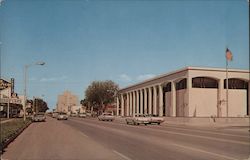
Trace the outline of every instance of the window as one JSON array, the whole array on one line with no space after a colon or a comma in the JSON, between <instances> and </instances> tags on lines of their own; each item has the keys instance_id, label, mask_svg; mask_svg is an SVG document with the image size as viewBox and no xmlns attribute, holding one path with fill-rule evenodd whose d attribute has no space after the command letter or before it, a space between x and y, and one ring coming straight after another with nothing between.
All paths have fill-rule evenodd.
<instances>
[{"instance_id":1,"label":"window","mask_svg":"<svg viewBox=\"0 0 250 160\"><path fill-rule=\"evenodd\" d=\"M192 87L195 88L218 88L218 84L217 80L211 78L205 77L195 77L197 78L192 78Z\"/></svg>"},{"instance_id":2,"label":"window","mask_svg":"<svg viewBox=\"0 0 250 160\"><path fill-rule=\"evenodd\" d=\"M231 89L247 89L248 87L248 83L245 81L239 79L233 78L229 79L228 80L228 88ZM224 81L224 89L226 89L226 78Z\"/></svg>"}]
</instances>

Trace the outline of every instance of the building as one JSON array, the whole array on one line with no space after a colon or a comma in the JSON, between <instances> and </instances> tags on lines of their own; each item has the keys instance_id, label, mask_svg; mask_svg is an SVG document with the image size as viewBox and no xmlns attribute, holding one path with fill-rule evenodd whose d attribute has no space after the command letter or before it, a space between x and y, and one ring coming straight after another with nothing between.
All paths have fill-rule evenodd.
<instances>
[{"instance_id":1,"label":"building","mask_svg":"<svg viewBox=\"0 0 250 160\"><path fill-rule=\"evenodd\" d=\"M57 112L63 112L67 113L71 112L71 108L74 106L79 106L79 101L77 96L72 94L70 91L65 91L63 94L58 96L57 105L57 109L56 107Z\"/></svg>"},{"instance_id":2,"label":"building","mask_svg":"<svg viewBox=\"0 0 250 160\"><path fill-rule=\"evenodd\" d=\"M14 92L14 80L12 77L11 81L6 80L2 79L0 79L0 117L8 117L7 113L8 114L9 112L9 117L14 117L19 116L20 113L23 107L24 101L24 100L23 96L18 96L18 94Z\"/></svg>"},{"instance_id":3,"label":"building","mask_svg":"<svg viewBox=\"0 0 250 160\"><path fill-rule=\"evenodd\" d=\"M136 114L158 114L159 116L174 117L230 117L242 117L249 116L250 108L250 97L249 90L250 86L249 79L249 70L231 69L228 70L228 94L227 94L226 75L226 70L219 68L186 67L182 69L155 77L151 79L124 88L118 91L117 106L117 115L124 116L132 116ZM228 106L227 103L227 96L228 95Z\"/></svg>"}]
</instances>

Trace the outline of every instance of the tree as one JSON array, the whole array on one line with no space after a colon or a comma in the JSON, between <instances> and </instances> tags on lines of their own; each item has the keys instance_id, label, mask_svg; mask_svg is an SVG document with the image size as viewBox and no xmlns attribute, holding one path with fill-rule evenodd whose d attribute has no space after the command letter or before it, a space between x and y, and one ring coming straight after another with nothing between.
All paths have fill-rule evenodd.
<instances>
[{"instance_id":1,"label":"tree","mask_svg":"<svg viewBox=\"0 0 250 160\"><path fill-rule=\"evenodd\" d=\"M88 104L88 103L86 99L84 99L80 101L80 103L82 106L86 106L87 108Z\"/></svg>"},{"instance_id":2,"label":"tree","mask_svg":"<svg viewBox=\"0 0 250 160\"><path fill-rule=\"evenodd\" d=\"M34 109L33 107L34 111L38 112L36 113L40 112L45 112L49 109L46 102L44 101L42 100L44 99L36 98L34 100Z\"/></svg>"},{"instance_id":3,"label":"tree","mask_svg":"<svg viewBox=\"0 0 250 160\"><path fill-rule=\"evenodd\" d=\"M86 91L85 90L86 101L88 102L95 108L99 111L101 110L102 111L104 110L106 105L109 104L113 103L115 100L116 95L119 89L118 85L112 81L110 80L106 80L108 81L93 81L88 87Z\"/></svg>"}]
</instances>

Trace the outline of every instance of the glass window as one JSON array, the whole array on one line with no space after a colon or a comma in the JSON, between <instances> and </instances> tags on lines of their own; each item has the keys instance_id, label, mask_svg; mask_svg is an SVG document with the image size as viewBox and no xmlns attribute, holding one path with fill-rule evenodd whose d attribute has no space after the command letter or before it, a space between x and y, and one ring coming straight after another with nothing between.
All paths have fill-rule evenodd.
<instances>
[{"instance_id":1,"label":"glass window","mask_svg":"<svg viewBox=\"0 0 250 160\"><path fill-rule=\"evenodd\" d=\"M196 78L192 78L192 87L195 88L218 88L218 83L216 79L214 79L206 77L194 77Z\"/></svg>"},{"instance_id":2,"label":"glass window","mask_svg":"<svg viewBox=\"0 0 250 160\"><path fill-rule=\"evenodd\" d=\"M245 81L239 79L233 78L229 79L228 80L228 88L231 89L247 89L248 87L248 83ZM224 89L226 89L226 78L224 81Z\"/></svg>"}]
</instances>

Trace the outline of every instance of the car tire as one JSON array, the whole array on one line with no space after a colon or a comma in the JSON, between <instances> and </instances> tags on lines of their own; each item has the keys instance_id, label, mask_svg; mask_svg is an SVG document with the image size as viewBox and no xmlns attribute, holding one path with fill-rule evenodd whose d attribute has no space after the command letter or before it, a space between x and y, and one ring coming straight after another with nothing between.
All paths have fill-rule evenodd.
<instances>
[{"instance_id":1,"label":"car tire","mask_svg":"<svg viewBox=\"0 0 250 160\"><path fill-rule=\"evenodd\" d=\"M157 124L160 125L159 121Z\"/></svg>"}]
</instances>

